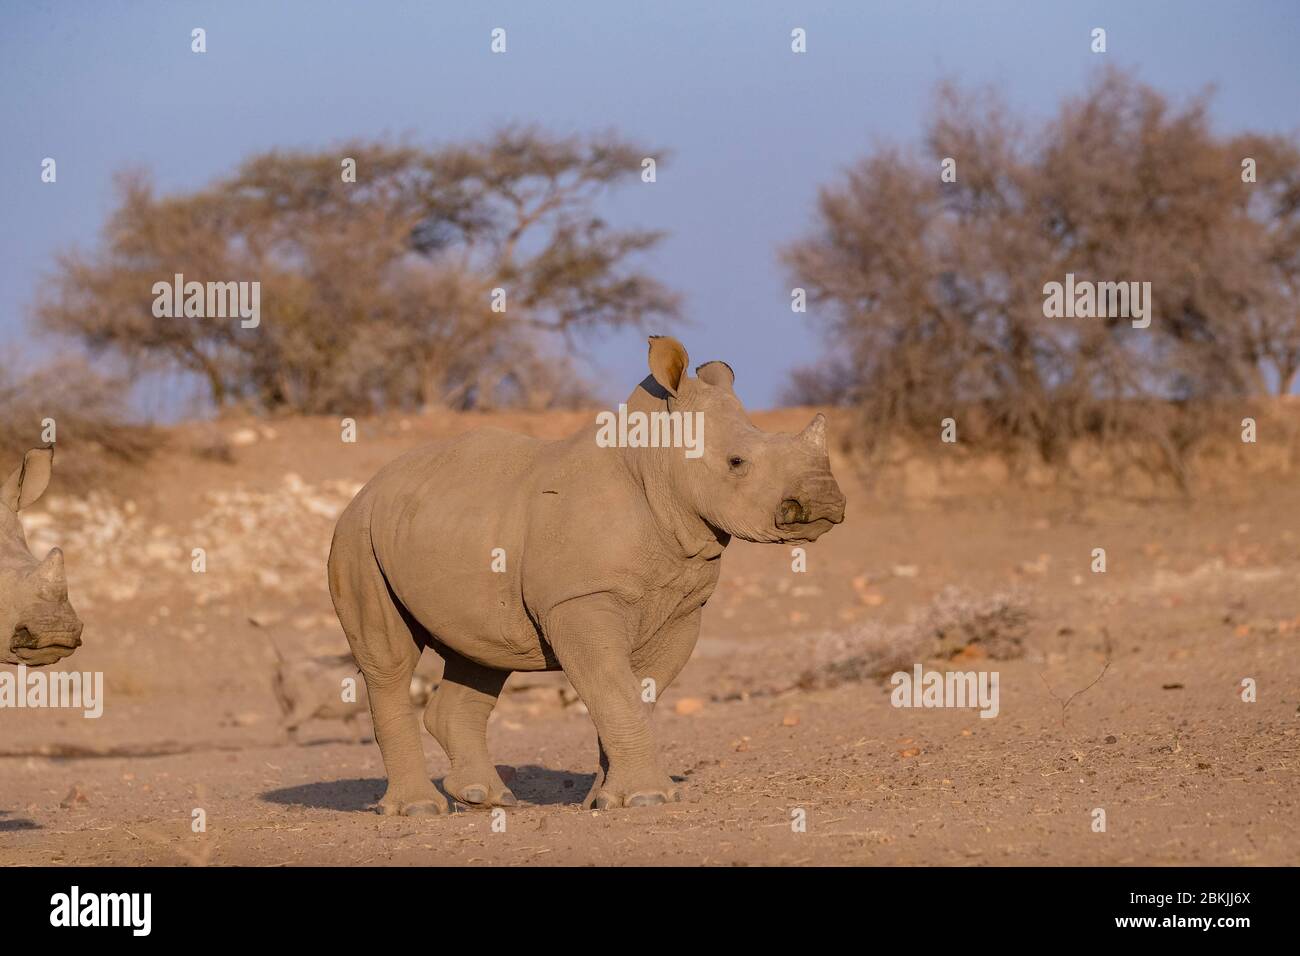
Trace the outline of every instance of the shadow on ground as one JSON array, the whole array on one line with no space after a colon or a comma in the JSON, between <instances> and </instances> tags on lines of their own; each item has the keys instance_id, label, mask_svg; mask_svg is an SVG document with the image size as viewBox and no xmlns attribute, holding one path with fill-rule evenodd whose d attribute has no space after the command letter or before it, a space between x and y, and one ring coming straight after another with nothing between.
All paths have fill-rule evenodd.
<instances>
[{"instance_id":1,"label":"shadow on ground","mask_svg":"<svg viewBox=\"0 0 1300 956\"><path fill-rule=\"evenodd\" d=\"M14 832L19 831L41 829L40 825L29 819L23 818L2 819L10 816L11 811L0 811L0 832Z\"/></svg>"},{"instance_id":2,"label":"shadow on ground","mask_svg":"<svg viewBox=\"0 0 1300 956\"><path fill-rule=\"evenodd\" d=\"M386 782L383 778L353 778L333 781L310 783L263 792L259 797L264 801L275 804L350 812L371 810L384 794ZM581 803L594 781L594 774L555 770L535 765L514 768L514 774L508 781L508 785L522 805L542 806Z\"/></svg>"}]
</instances>

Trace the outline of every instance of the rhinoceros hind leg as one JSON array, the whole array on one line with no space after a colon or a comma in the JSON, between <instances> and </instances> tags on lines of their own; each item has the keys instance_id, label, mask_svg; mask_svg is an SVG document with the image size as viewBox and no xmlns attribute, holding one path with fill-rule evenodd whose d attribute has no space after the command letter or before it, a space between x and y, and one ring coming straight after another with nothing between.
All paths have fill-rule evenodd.
<instances>
[{"instance_id":1,"label":"rhinoceros hind leg","mask_svg":"<svg viewBox=\"0 0 1300 956\"><path fill-rule=\"evenodd\" d=\"M329 584L338 616L366 683L375 739L379 745L388 779L387 791L376 809L386 815L425 815L449 812L447 802L428 776L417 721L409 696L410 680L429 635L398 604L376 562L370 543L367 512L359 498L340 519L329 561Z\"/></svg>"},{"instance_id":2,"label":"rhinoceros hind leg","mask_svg":"<svg viewBox=\"0 0 1300 956\"><path fill-rule=\"evenodd\" d=\"M451 769L442 782L444 789L458 801L473 806L514 806L518 801L501 779L487 749L486 732L488 720L510 672L485 667L467 659L449 648L438 647L446 662L443 678L425 709L424 722L427 729L439 741L451 763Z\"/></svg>"}]
</instances>

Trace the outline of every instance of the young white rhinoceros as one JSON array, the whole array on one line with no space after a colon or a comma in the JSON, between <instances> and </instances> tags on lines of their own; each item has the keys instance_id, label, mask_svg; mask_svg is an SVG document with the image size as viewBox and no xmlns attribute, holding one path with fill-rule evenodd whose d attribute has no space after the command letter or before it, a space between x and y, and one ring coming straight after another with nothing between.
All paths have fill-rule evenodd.
<instances>
[{"instance_id":1,"label":"young white rhinoceros","mask_svg":"<svg viewBox=\"0 0 1300 956\"><path fill-rule=\"evenodd\" d=\"M0 487L0 664L48 665L70 655L81 643L82 623L69 603L63 556L58 548L52 549L43 561L37 562L28 549L18 512L34 503L46 491L52 472L53 448L29 450L21 464Z\"/></svg>"},{"instance_id":2,"label":"young white rhinoceros","mask_svg":"<svg viewBox=\"0 0 1300 956\"><path fill-rule=\"evenodd\" d=\"M651 338L648 376L629 397L616 429L599 420L565 440L547 441L487 428L413 451L385 467L359 492L338 521L329 561L329 583L336 610L367 685L373 722L389 781L379 809L386 814L445 813L448 804L430 782L406 688L424 647L445 657L444 679L425 710L424 725L442 745L452 765L443 787L467 804L512 806L516 800L501 780L486 747L487 720L511 671L563 670L589 711L599 736L599 772L584 805L602 808L658 804L681 796L660 763L650 721L654 698L663 693L684 666L697 640L703 607L717 584L721 555L733 536L753 542L809 542L843 520L845 499L831 474L821 414L800 435L768 434L752 425L733 390L734 373L724 362L708 362L689 378L687 352L674 338ZM651 427L661 438L645 448Z\"/></svg>"}]
</instances>

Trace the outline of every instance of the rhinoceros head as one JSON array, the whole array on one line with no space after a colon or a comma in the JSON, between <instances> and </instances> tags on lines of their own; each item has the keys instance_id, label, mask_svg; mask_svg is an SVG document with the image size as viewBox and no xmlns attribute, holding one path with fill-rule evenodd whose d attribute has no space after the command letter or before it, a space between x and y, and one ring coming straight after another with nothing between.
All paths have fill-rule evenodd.
<instances>
[{"instance_id":1,"label":"rhinoceros head","mask_svg":"<svg viewBox=\"0 0 1300 956\"><path fill-rule=\"evenodd\" d=\"M71 654L81 643L82 623L70 605L62 552L57 548L52 549L44 560L38 562L28 550L18 512L35 502L46 490L52 471L53 449L45 448L29 451L21 464L0 487L0 663L38 666L53 663Z\"/></svg>"},{"instance_id":2,"label":"rhinoceros head","mask_svg":"<svg viewBox=\"0 0 1300 956\"><path fill-rule=\"evenodd\" d=\"M697 415L703 422L702 440L689 456L674 448L656 455L661 479L669 485L668 492L716 530L748 541L769 543L812 541L844 519L845 499L831 472L827 448L826 419L820 413L798 434L764 432L752 424L734 390L734 373L728 364L714 360L696 368L697 377L687 375L688 357L685 348L674 337L658 336L650 338L650 376L628 402L671 411Z\"/></svg>"}]
</instances>

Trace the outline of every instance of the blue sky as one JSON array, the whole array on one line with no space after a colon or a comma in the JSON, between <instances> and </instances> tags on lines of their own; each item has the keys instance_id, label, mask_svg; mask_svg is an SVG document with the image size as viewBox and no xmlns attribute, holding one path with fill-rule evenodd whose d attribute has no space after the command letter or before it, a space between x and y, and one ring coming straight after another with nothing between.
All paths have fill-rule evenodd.
<instances>
[{"instance_id":1,"label":"blue sky","mask_svg":"<svg viewBox=\"0 0 1300 956\"><path fill-rule=\"evenodd\" d=\"M671 235L647 263L658 276L684 294L688 323L677 330L695 362L722 357L737 370L737 390L752 408L774 403L790 367L816 359L825 345L807 318L790 313L788 279L775 259L778 247L809 230L817 189L881 141L915 141L938 80L997 85L1023 113L1043 117L1108 62L1136 69L1143 80L1177 97L1216 87L1212 114L1219 129L1291 132L1300 126L1300 4L1289 2L963 2L876 0L849 3L525 2L242 2L235 0L7 3L0 7L0 332L5 345L49 355L58 343L27 341L28 308L58 249L92 246L111 207L111 175L124 167L147 167L164 192L200 186L259 149L327 146L351 137L393 135L429 144L479 136L506 122L534 122L559 132L616 131L673 153L653 186L630 182L601 208L614 223L662 228ZM605 400L621 398L645 372L644 340L629 332L590 343L588 374ZM58 184L40 183L40 162L47 155L58 160ZM492 28L508 30L508 54L489 53ZM1109 53L1090 53L1089 32L1106 27ZM207 29L208 53L190 53L190 29ZM808 54L790 53L790 30L807 29Z\"/></svg>"}]
</instances>

